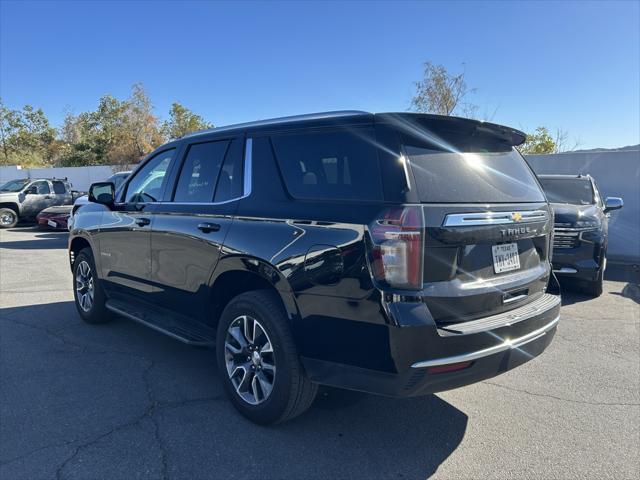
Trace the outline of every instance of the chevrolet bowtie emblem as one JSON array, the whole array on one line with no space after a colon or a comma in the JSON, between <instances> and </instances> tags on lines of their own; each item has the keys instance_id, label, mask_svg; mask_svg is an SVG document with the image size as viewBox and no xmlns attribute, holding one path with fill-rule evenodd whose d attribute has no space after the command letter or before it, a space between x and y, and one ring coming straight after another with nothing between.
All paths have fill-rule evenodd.
<instances>
[{"instance_id":1,"label":"chevrolet bowtie emblem","mask_svg":"<svg viewBox=\"0 0 640 480\"><path fill-rule=\"evenodd\" d=\"M511 215L512 220L515 222L519 222L522 218L522 217L521 213L517 212L513 212Z\"/></svg>"}]
</instances>

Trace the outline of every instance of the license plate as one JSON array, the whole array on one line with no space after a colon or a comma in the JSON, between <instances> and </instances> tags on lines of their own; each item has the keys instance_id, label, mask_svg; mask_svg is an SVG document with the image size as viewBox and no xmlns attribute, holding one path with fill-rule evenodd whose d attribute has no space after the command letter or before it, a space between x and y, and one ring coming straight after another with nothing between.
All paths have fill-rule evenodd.
<instances>
[{"instance_id":1,"label":"license plate","mask_svg":"<svg viewBox=\"0 0 640 480\"><path fill-rule=\"evenodd\" d=\"M509 244L504 244L492 246L493 261L495 274L519 269L520 265L518 251L518 247L516 243L511 243Z\"/></svg>"},{"instance_id":2,"label":"license plate","mask_svg":"<svg viewBox=\"0 0 640 480\"><path fill-rule=\"evenodd\" d=\"M53 228L57 228L57 223L55 221L49 220L48 219L47 223L49 226Z\"/></svg>"}]
</instances>

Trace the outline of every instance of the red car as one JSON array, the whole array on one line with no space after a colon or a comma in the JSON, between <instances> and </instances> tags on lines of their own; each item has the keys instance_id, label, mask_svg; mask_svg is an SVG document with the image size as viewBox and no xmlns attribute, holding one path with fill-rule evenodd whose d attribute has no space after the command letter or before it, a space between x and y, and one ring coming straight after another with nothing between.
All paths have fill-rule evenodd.
<instances>
[{"instance_id":1,"label":"red car","mask_svg":"<svg viewBox=\"0 0 640 480\"><path fill-rule=\"evenodd\" d=\"M70 216L72 208L72 205L65 205L63 206L55 206L44 209L36 216L37 223L40 228L49 228L67 230L68 228L68 220Z\"/></svg>"}]
</instances>

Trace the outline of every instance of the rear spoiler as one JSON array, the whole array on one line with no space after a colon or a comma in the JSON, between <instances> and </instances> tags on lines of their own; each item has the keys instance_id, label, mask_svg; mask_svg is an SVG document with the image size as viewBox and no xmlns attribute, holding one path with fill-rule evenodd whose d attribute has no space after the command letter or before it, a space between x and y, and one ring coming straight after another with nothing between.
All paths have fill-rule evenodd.
<instances>
[{"instance_id":1,"label":"rear spoiler","mask_svg":"<svg viewBox=\"0 0 640 480\"><path fill-rule=\"evenodd\" d=\"M454 134L468 138L479 137L490 139L511 146L518 146L526 142L526 134L521 131L508 127L492 123L471 119L459 117L428 114L400 112L402 113L381 113L374 116L376 123L390 124L409 135L434 137L438 139L443 139Z\"/></svg>"}]
</instances>

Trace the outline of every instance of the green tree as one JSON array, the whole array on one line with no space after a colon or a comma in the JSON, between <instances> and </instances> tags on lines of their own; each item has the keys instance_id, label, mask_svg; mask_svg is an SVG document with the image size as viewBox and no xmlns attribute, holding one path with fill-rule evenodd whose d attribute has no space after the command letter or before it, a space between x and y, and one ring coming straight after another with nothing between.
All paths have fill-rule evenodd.
<instances>
[{"instance_id":1,"label":"green tree","mask_svg":"<svg viewBox=\"0 0 640 480\"><path fill-rule=\"evenodd\" d=\"M443 65L435 65L430 62L424 62L423 80L415 82L416 91L411 101L411 109L418 112L446 115L459 115L473 118L478 107L466 101L469 94L474 93L476 89L469 89L466 82L464 69L460 74L451 74Z\"/></svg>"},{"instance_id":2,"label":"green tree","mask_svg":"<svg viewBox=\"0 0 640 480\"><path fill-rule=\"evenodd\" d=\"M27 166L52 164L55 160L56 148L56 131L50 124L42 109L36 109L29 105L25 105L22 110L11 110L0 101L0 147L2 151L3 163L8 164L18 164Z\"/></svg>"},{"instance_id":3,"label":"green tree","mask_svg":"<svg viewBox=\"0 0 640 480\"><path fill-rule=\"evenodd\" d=\"M0 98L0 145L3 164L7 165L11 164L17 149L17 146L15 142L15 135L20 126L19 112L8 108Z\"/></svg>"},{"instance_id":4,"label":"green tree","mask_svg":"<svg viewBox=\"0 0 640 480\"><path fill-rule=\"evenodd\" d=\"M193 132L215 127L214 125L204 120L201 116L196 114L178 102L174 102L171 107L168 120L163 123L163 132L168 139L176 139Z\"/></svg>"},{"instance_id":5,"label":"green tree","mask_svg":"<svg viewBox=\"0 0 640 480\"><path fill-rule=\"evenodd\" d=\"M540 126L531 134L527 134L526 141L518 147L519 151L524 154L548 154L557 152L557 147L556 143L546 127Z\"/></svg>"}]
</instances>

